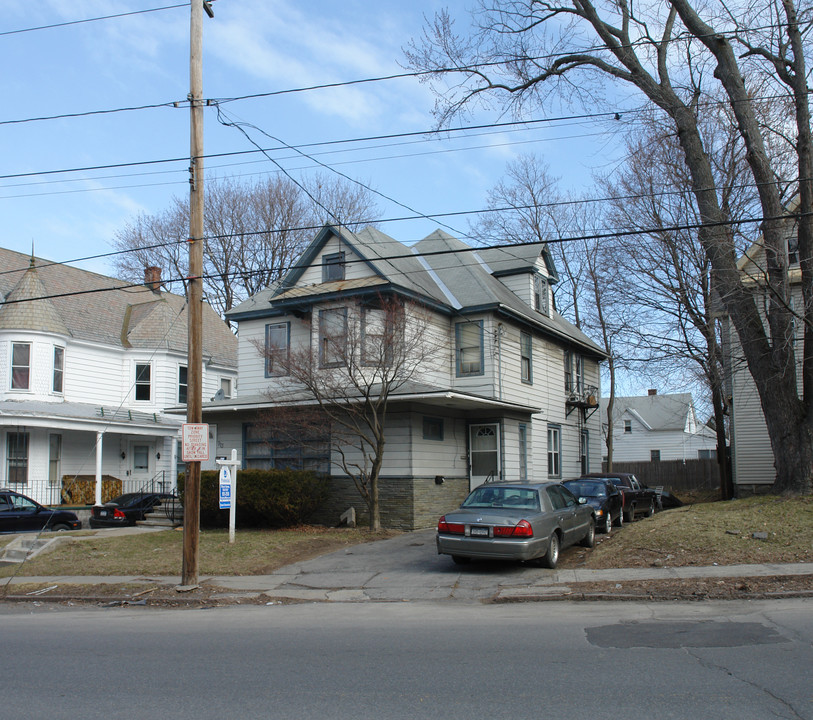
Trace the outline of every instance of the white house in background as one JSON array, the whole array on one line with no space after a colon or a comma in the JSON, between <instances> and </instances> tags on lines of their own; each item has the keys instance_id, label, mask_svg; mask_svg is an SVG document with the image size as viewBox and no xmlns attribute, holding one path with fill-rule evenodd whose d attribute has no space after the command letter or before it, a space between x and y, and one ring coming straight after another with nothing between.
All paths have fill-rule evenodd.
<instances>
[{"instance_id":1,"label":"white house in background","mask_svg":"<svg viewBox=\"0 0 813 720\"><path fill-rule=\"evenodd\" d=\"M186 402L187 364L187 314L185 298L161 291L160 270L148 267L142 286L0 248L0 486L10 487L45 503L59 503L63 478L111 476L122 480L125 492L135 490L152 480L167 488L175 486L180 418L163 414L164 407ZM203 397L211 397L221 388L227 397L234 393L236 378L236 338L208 304L203 312Z\"/></svg>"},{"instance_id":2,"label":"white house in background","mask_svg":"<svg viewBox=\"0 0 813 720\"><path fill-rule=\"evenodd\" d=\"M655 390L650 390L647 396L615 397L613 412L613 460L617 462L638 462L716 458L717 441L715 432L706 425L698 421L691 394L687 393L658 395ZM601 407L604 435L608 431L606 398Z\"/></svg>"},{"instance_id":3,"label":"white house in background","mask_svg":"<svg viewBox=\"0 0 813 720\"><path fill-rule=\"evenodd\" d=\"M350 479L339 474L328 455L316 457L312 448L299 447L269 434L258 420L274 407L287 383L261 348L280 354L308 344L321 348L346 343L352 318L358 318L362 338L377 331L365 322L378 321L376 302L396 300L408 308L419 308L433 352L427 370L390 395L386 425L387 441L380 483L382 524L392 527L415 528L434 524L441 513L457 505L471 488L489 479L566 479L601 466L601 436L597 405L601 349L553 309L551 286L558 278L545 244L476 250L439 230L410 247L370 227L357 233L334 227L324 227L280 284L262 291L228 313L238 327L240 397L203 405L204 420L218 427L218 455L228 455L234 448L244 468L286 466L331 468L332 492L324 520L334 522L350 506L365 507ZM406 313L406 332L416 314Z\"/></svg>"},{"instance_id":4,"label":"white house in background","mask_svg":"<svg viewBox=\"0 0 813 720\"><path fill-rule=\"evenodd\" d=\"M727 340L726 346L728 391L730 396L730 427L733 480L736 496L769 492L776 479L773 451L767 429L758 391L741 351L737 334L729 318L723 314L721 320ZM745 284L754 291L763 321L767 325L765 310L771 294L766 284L765 273L766 262L763 241L761 236L738 261L738 268L743 275ZM786 245L789 293L788 303L791 310L804 307L802 292L802 274L799 261L798 244L798 226L796 220L789 220L786 227ZM795 348L797 389L800 397L802 393L802 360L804 344L804 321L794 322L790 339ZM798 211L798 198L791 202L789 212Z\"/></svg>"}]
</instances>

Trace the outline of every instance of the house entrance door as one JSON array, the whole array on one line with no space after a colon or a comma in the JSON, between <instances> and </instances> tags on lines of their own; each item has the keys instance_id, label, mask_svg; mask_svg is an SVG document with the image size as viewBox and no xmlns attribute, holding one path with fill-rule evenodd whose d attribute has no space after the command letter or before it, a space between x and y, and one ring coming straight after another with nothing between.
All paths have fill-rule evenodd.
<instances>
[{"instance_id":1,"label":"house entrance door","mask_svg":"<svg viewBox=\"0 0 813 720\"><path fill-rule=\"evenodd\" d=\"M470 490L487 481L501 480L501 463L500 429L499 423L469 425L469 454L470 476Z\"/></svg>"},{"instance_id":2,"label":"house entrance door","mask_svg":"<svg viewBox=\"0 0 813 720\"><path fill-rule=\"evenodd\" d=\"M153 442L139 440L135 441L130 444L130 475L125 492L135 492L141 489L150 481L153 476L155 466L154 462L155 446Z\"/></svg>"}]
</instances>

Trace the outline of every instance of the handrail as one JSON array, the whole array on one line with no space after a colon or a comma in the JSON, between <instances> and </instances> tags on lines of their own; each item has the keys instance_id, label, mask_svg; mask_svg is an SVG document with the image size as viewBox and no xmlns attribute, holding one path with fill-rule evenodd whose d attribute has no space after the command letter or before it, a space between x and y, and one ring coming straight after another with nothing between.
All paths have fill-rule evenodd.
<instances>
[{"instance_id":1,"label":"handrail","mask_svg":"<svg viewBox=\"0 0 813 720\"><path fill-rule=\"evenodd\" d=\"M165 503L161 503L165 517L173 521L177 519L177 507L180 503L180 496L176 488L167 488L166 473L167 472L163 470L158 472L136 491L135 494L142 495L157 493L167 494L171 496L172 500Z\"/></svg>"}]
</instances>

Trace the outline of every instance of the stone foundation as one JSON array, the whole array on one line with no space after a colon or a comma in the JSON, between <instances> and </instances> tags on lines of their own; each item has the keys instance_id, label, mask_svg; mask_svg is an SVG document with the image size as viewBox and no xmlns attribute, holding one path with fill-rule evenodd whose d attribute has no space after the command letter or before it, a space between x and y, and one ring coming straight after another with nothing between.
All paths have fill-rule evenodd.
<instances>
[{"instance_id":1,"label":"stone foundation","mask_svg":"<svg viewBox=\"0 0 813 720\"><path fill-rule=\"evenodd\" d=\"M453 478L445 477L440 484L433 477L384 477L379 480L380 513L382 527L408 531L435 526L440 515L456 508L468 494L468 477ZM355 508L358 527L369 526L369 514L366 504L350 478L335 476L331 480L330 496L321 509L309 519L313 522L330 526L338 525L340 517L350 506Z\"/></svg>"}]
</instances>

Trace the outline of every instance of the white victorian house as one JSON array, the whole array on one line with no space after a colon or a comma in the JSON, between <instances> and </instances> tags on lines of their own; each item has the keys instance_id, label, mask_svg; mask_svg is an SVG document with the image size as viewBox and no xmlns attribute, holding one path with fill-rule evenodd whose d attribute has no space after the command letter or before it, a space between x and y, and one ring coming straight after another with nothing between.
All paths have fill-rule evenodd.
<instances>
[{"instance_id":1,"label":"white victorian house","mask_svg":"<svg viewBox=\"0 0 813 720\"><path fill-rule=\"evenodd\" d=\"M471 488L489 479L566 479L601 467L601 432L597 407L601 348L555 311L551 287L558 277L544 243L477 250L439 230L410 247L370 227L356 233L328 225L320 231L294 267L279 284L262 291L227 313L238 324L240 396L204 405L204 420L216 427L219 457L235 450L244 469L283 466L330 469L331 497L322 520L333 523L347 507L365 507L351 480L337 469L336 451L319 456L319 448L277 437L262 420L290 395L290 385L280 364L273 361L306 346L316 349L315 372L325 372L336 364L334 353L352 355L363 373L365 347L382 336L381 301L403 304L405 332L421 323L427 349L420 368L390 395L385 425L386 445L380 480L382 525L411 529L435 524L440 513L457 505ZM307 394L301 395L302 406L309 404Z\"/></svg>"},{"instance_id":2,"label":"white victorian house","mask_svg":"<svg viewBox=\"0 0 813 720\"><path fill-rule=\"evenodd\" d=\"M673 460L710 459L716 458L717 439L714 431L698 420L691 393L659 394L653 389L645 396L615 397L613 409L613 461L618 462L652 462ZM606 406L602 400L603 432L607 433Z\"/></svg>"},{"instance_id":3,"label":"white victorian house","mask_svg":"<svg viewBox=\"0 0 813 720\"><path fill-rule=\"evenodd\" d=\"M165 415L163 408L186 402L187 364L187 311L184 297L162 291L158 268L148 268L142 286L0 248L0 486L13 488L43 503L58 503L64 485L77 476L94 480L103 476L122 480L123 491L135 491L151 481L166 489L175 487L181 418ZM233 394L236 381L236 338L208 304L203 313L204 398L222 389L226 398Z\"/></svg>"}]
</instances>

